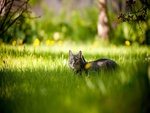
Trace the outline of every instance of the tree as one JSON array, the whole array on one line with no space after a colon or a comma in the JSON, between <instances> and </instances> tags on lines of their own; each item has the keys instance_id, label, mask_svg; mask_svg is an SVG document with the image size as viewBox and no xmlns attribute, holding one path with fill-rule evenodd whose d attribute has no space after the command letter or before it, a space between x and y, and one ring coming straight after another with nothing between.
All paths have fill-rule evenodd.
<instances>
[{"instance_id":1,"label":"tree","mask_svg":"<svg viewBox=\"0 0 150 113\"><path fill-rule=\"evenodd\" d=\"M0 3L0 36L4 34L12 25L18 21L21 16L22 18L24 14L29 12L28 11L29 3L28 5L29 0L1 0Z\"/></svg>"},{"instance_id":2,"label":"tree","mask_svg":"<svg viewBox=\"0 0 150 113\"><path fill-rule=\"evenodd\" d=\"M109 23L107 11L107 0L99 0L99 10L100 10L98 18L98 34L100 38L105 39L109 39L109 35L110 31Z\"/></svg>"}]
</instances>

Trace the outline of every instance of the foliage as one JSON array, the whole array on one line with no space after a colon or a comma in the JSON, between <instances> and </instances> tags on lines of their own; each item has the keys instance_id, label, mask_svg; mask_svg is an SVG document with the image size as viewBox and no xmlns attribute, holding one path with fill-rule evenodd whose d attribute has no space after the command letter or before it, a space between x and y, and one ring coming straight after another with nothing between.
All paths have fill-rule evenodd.
<instances>
[{"instance_id":1,"label":"foliage","mask_svg":"<svg viewBox=\"0 0 150 113\"><path fill-rule=\"evenodd\" d=\"M102 112L113 113L134 113L132 112L140 113L144 113L148 112L150 106L149 96L150 92L148 74L149 76L149 71L148 64L150 61L150 53L149 48L145 47L139 47L137 50L137 47L123 47L117 48L112 46L108 48L98 47L93 47L93 45L75 45L71 43L61 46L51 46L53 47L45 46L32 47L30 46L5 46L0 48L0 111L3 113L26 113L33 112L31 113L43 112L47 113L51 112L56 113L60 112L63 113L98 113ZM67 62L68 58L68 53L69 49L74 50L72 51L77 52L81 49L85 57L88 61L103 57L107 57L112 59L116 61L120 66L120 70L115 73L98 73L90 73L87 77L86 75L80 76L76 76L69 70ZM71 48L66 48L69 46Z\"/></svg>"},{"instance_id":2,"label":"foliage","mask_svg":"<svg viewBox=\"0 0 150 113\"><path fill-rule=\"evenodd\" d=\"M33 6L39 3L41 1L39 0L29 0L29 4L32 6Z\"/></svg>"},{"instance_id":3,"label":"foliage","mask_svg":"<svg viewBox=\"0 0 150 113\"><path fill-rule=\"evenodd\" d=\"M123 32L123 38L124 36L125 40L127 40L131 41L133 43L145 44L150 45L150 41L148 32L150 28L149 27L150 23L149 22L149 14L148 16L149 8L149 1L141 0L133 1L135 0L126 0L127 11L124 13L121 12L118 17L118 19L122 20L122 22L126 22L126 24L123 23L123 26L119 28L120 30L119 34L122 34ZM117 35L118 37L118 32Z\"/></svg>"},{"instance_id":4,"label":"foliage","mask_svg":"<svg viewBox=\"0 0 150 113\"><path fill-rule=\"evenodd\" d=\"M34 40L38 39L40 42L40 44L53 45L54 45L54 42L63 41L68 41L68 40L76 42L83 42L85 43L89 41L90 42L94 42L94 40L97 40L97 28L98 14L98 10L97 6L93 5L92 7L70 11L68 15L67 9L64 9L58 14L51 10L50 11L44 3L43 6L43 16L42 16L38 18L23 18L28 16L24 15L18 19L20 19L21 20L18 20L24 24L17 23L10 28L7 33L6 33L0 37L0 44L4 43L8 43L12 44L15 40L17 45L18 43L19 45L19 39L23 40L23 43L29 44L33 44ZM110 38L110 42L116 44L126 44L128 41L128 45L137 44L150 44L149 38L149 34L148 32L150 28L148 26L150 25L149 20L150 20L148 17L146 22L140 22L136 23L132 22L126 23L120 23L115 14L114 14L110 11L109 10L109 15L110 25L113 26L115 23L115 27L111 27L110 34L111 32ZM31 15L28 17L36 17L35 15Z\"/></svg>"},{"instance_id":5,"label":"foliage","mask_svg":"<svg viewBox=\"0 0 150 113\"><path fill-rule=\"evenodd\" d=\"M16 43L19 44L19 40L22 39L23 41L23 43L29 43L29 44L33 42L33 39L37 37L38 35L38 33L36 32L38 32L36 28L35 23L33 20L34 19L27 19L26 15L21 15L23 16L19 16L21 17L19 18L17 23L13 25L10 29L8 29L7 33L3 34L1 37L4 43L12 43L14 40L18 42Z\"/></svg>"},{"instance_id":6,"label":"foliage","mask_svg":"<svg viewBox=\"0 0 150 113\"><path fill-rule=\"evenodd\" d=\"M115 31L115 36L114 40L111 41L116 41L116 44L119 43L123 44L125 41L130 41L130 43L135 44L145 44L146 42L146 38L145 34L147 29L148 29L148 25L147 27L146 23L143 22L142 24L142 22L138 24L134 23L120 23ZM136 34L135 32L136 30Z\"/></svg>"},{"instance_id":7,"label":"foliage","mask_svg":"<svg viewBox=\"0 0 150 113\"><path fill-rule=\"evenodd\" d=\"M55 14L54 11L49 11L46 5L43 5L44 14L42 15L45 15L40 18L30 19L31 18L26 18L26 20L24 20L22 25L18 25L18 24L15 25L4 35L2 37L5 43L8 42L12 43L12 40L17 40L23 37L24 42L29 43L33 42L33 39L38 38L41 40L39 41L53 40L57 40L61 38L61 40L69 40L80 41L78 40L84 41L88 39L90 40L92 39L93 40L97 33L97 15L96 8L93 7L93 10L92 10L88 8L81 11L79 10L75 10L71 12L70 17L66 16L67 15L65 10L61 10L63 11L59 13L61 14ZM59 34L59 38L55 38L55 34ZM20 35L18 37L18 33L22 35ZM18 31L16 32L11 32L13 31ZM35 17L33 16L31 15L31 17ZM10 37L9 39L6 37Z\"/></svg>"},{"instance_id":8,"label":"foliage","mask_svg":"<svg viewBox=\"0 0 150 113\"><path fill-rule=\"evenodd\" d=\"M61 39L79 41L79 40L84 41L88 39L91 40L91 38L94 38L97 33L97 15L96 8L92 8L93 10L87 8L82 10L75 10L70 13L70 18L68 14L67 16L67 12L66 10L62 10L58 15L53 12L54 11L49 11L45 5L43 6L44 10L44 14L45 16L38 21L38 27L39 31L44 31L46 35L45 37L49 39L55 39L54 35L55 33L59 33Z\"/></svg>"},{"instance_id":9,"label":"foliage","mask_svg":"<svg viewBox=\"0 0 150 113\"><path fill-rule=\"evenodd\" d=\"M0 3L0 36L4 34L11 26L17 22L19 21L17 20L22 20L18 18L22 18L24 14L27 14L28 12L29 3L28 5L29 0L22 1L12 0L2 0Z\"/></svg>"},{"instance_id":10,"label":"foliage","mask_svg":"<svg viewBox=\"0 0 150 113\"><path fill-rule=\"evenodd\" d=\"M110 24L111 22L112 28L111 33L113 38L110 38L111 42L117 44L124 44L126 40L127 41L130 41L131 44L135 44L142 45L147 44L145 45L150 45L149 36L150 36L147 32L149 31L150 20L149 17L150 15L147 15L147 17L146 21L132 22L134 21L123 22L118 19L116 19L116 15L110 14L112 13L110 10L109 14L110 20ZM149 10L146 11L149 12Z\"/></svg>"},{"instance_id":11,"label":"foliage","mask_svg":"<svg viewBox=\"0 0 150 113\"><path fill-rule=\"evenodd\" d=\"M126 14L122 13L119 14L118 19L122 19L122 21L133 21L137 22L142 21L146 21L147 15L147 11L148 9L147 4L143 4L141 1L143 0L139 1L128 0L126 1L127 9L127 13ZM139 7L141 8L138 8Z\"/></svg>"}]
</instances>

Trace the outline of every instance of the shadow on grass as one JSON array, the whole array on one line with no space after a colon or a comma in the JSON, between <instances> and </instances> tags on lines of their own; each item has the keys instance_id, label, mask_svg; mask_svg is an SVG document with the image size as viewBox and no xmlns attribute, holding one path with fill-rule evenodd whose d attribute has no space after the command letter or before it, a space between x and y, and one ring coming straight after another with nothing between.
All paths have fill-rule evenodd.
<instances>
[{"instance_id":1,"label":"shadow on grass","mask_svg":"<svg viewBox=\"0 0 150 113\"><path fill-rule=\"evenodd\" d=\"M96 113L100 112L107 113L148 113L150 106L150 91L148 75L147 70L147 65L144 63L139 63L135 64L130 64L126 69L122 69L115 74L111 75L111 74L107 75L103 74L99 76L100 75L93 75L78 77L79 76L74 76L72 72L66 68L59 68L52 70L46 70L42 68L31 69L29 68L21 70L23 71L6 69L0 71L0 111L3 113L28 113L30 112L35 113L39 113L43 112L48 113L53 112L70 113L68 112L77 113Z\"/></svg>"}]
</instances>

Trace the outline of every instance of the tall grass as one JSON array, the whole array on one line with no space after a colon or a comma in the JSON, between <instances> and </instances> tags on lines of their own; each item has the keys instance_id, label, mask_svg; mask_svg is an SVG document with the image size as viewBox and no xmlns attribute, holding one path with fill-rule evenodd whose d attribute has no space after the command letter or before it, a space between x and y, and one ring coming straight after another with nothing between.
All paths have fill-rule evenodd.
<instances>
[{"instance_id":1,"label":"tall grass","mask_svg":"<svg viewBox=\"0 0 150 113\"><path fill-rule=\"evenodd\" d=\"M77 46L76 44L67 44L60 46L41 46L34 48L30 46L21 47L21 48L9 46L1 47L0 50L0 113L71 113L137 113L144 113L148 112L150 105L150 101L149 97L150 93L148 73L149 69L150 52L148 47L119 47L119 48L112 46L104 48L105 47L95 47L89 44L87 45L85 44ZM114 60L119 64L120 68L117 72L113 73L91 73L87 75L79 76L74 75L68 67L68 50L71 49L74 53L78 53L79 50L82 50L84 56L87 61L90 61L99 58L105 57L110 58Z\"/></svg>"}]
</instances>

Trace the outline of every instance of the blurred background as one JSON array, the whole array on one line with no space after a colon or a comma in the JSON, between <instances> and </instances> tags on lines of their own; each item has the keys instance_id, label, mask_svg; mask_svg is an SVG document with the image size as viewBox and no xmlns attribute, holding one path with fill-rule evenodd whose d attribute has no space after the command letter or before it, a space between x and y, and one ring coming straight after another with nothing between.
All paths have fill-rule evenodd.
<instances>
[{"instance_id":1,"label":"blurred background","mask_svg":"<svg viewBox=\"0 0 150 113\"><path fill-rule=\"evenodd\" d=\"M0 0L0 113L30 113L28 112L37 113L42 112L47 113L51 112L58 113L58 112L65 113L100 113L150 113L150 53L149 49L150 41L150 20L149 16L150 0ZM75 76L68 67L68 53L69 49L76 53L81 49L87 61L92 61L99 58L110 58L117 62L120 68L116 73L100 73L100 76L93 71L93 73L80 77Z\"/></svg>"},{"instance_id":2,"label":"blurred background","mask_svg":"<svg viewBox=\"0 0 150 113\"><path fill-rule=\"evenodd\" d=\"M133 45L150 45L150 35L149 31L150 21L148 13L149 10L148 7L150 3L144 0L31 0L27 0L28 6L27 11L22 14L5 33L0 34L0 45L10 44L14 45L21 44L32 44L35 46L43 44L46 45L54 45L56 41L58 44L62 44L67 41L86 43L88 42L96 44L102 42L108 42L115 45L124 45L128 46ZM1 28L1 32L5 27L1 25L3 25L4 21L0 22ZM3 10L1 11L1 21L6 16L2 14ZM1 4L5 1L7 0L2 0ZM25 0L20 0L23 2ZM0 8L2 9L2 5Z\"/></svg>"}]
</instances>

